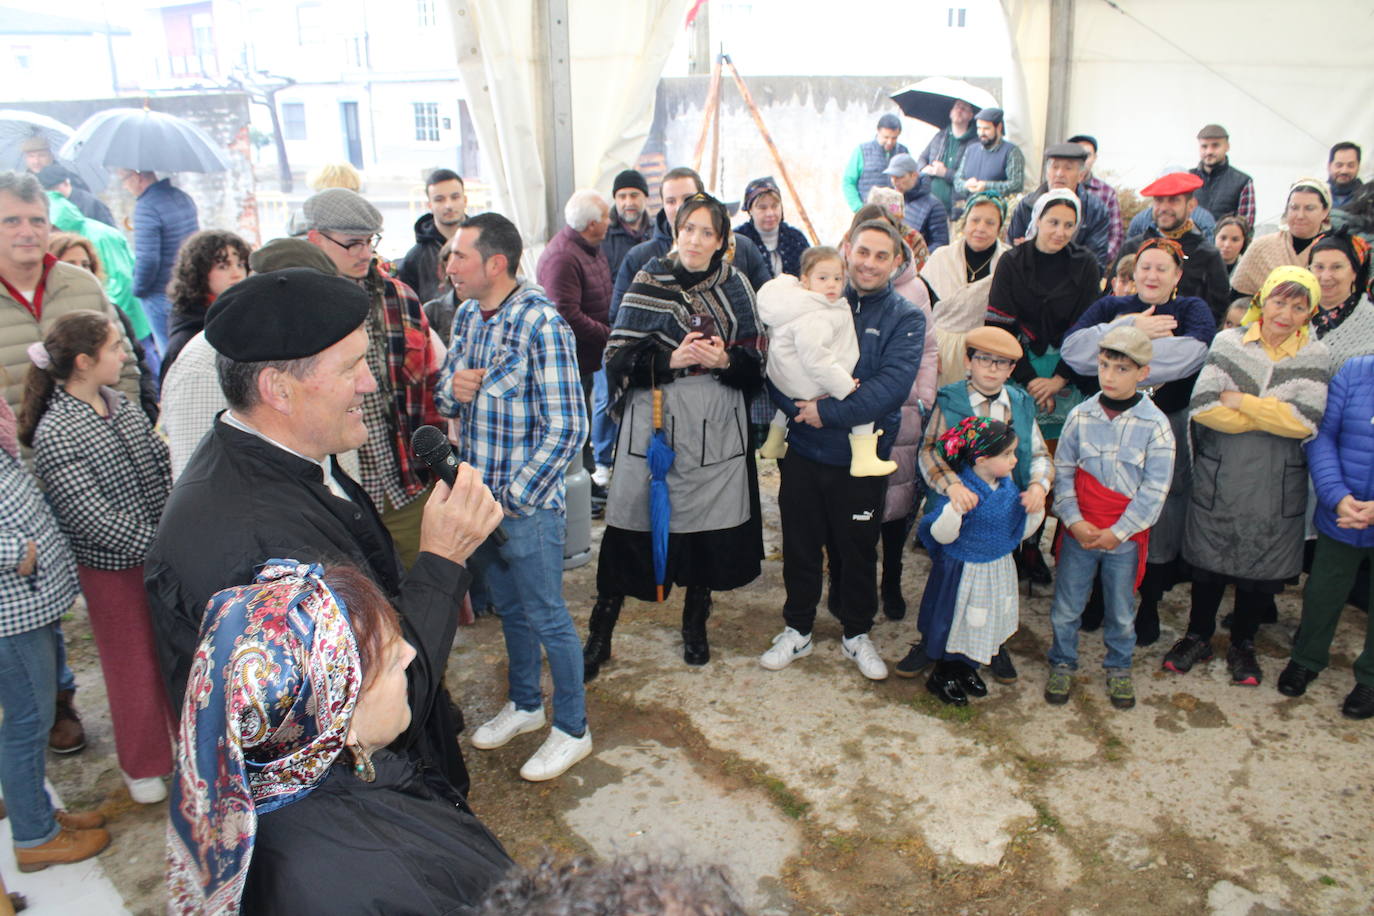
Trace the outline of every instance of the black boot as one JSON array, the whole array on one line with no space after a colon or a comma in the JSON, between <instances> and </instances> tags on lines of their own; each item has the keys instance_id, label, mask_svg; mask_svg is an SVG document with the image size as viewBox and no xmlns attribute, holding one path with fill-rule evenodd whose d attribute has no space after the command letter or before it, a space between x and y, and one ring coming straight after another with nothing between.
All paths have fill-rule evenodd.
<instances>
[{"instance_id":1,"label":"black boot","mask_svg":"<svg viewBox=\"0 0 1374 916\"><path fill-rule=\"evenodd\" d=\"M907 607L902 591L902 551L907 532L905 518L882 524L881 535L883 554L882 562L881 601L883 614L890 620L902 620L906 615Z\"/></svg>"},{"instance_id":2,"label":"black boot","mask_svg":"<svg viewBox=\"0 0 1374 916\"><path fill-rule=\"evenodd\" d=\"M682 629L684 662L689 665L699 666L707 664L710 658L710 651L706 631L706 622L710 614L711 606L710 589L698 586L687 587L684 601Z\"/></svg>"},{"instance_id":3,"label":"black boot","mask_svg":"<svg viewBox=\"0 0 1374 916\"><path fill-rule=\"evenodd\" d=\"M598 595L590 616L587 639L583 649L584 667L584 683L593 680L597 675L602 664L611 657L611 637L623 604L624 595Z\"/></svg>"}]
</instances>

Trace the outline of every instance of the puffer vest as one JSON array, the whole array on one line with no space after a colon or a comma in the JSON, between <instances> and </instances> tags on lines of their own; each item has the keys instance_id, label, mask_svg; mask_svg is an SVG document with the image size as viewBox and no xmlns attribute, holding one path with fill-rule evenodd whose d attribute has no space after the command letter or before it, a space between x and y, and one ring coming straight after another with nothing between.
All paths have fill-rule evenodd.
<instances>
[{"instance_id":1,"label":"puffer vest","mask_svg":"<svg viewBox=\"0 0 1374 916\"><path fill-rule=\"evenodd\" d=\"M890 186L890 179L881 173L889 166L892 157L899 154L908 153L907 148L900 143L895 144L891 152L885 151L876 140L871 140L860 145L863 157L863 170L858 181L858 188L861 200L867 201L869 191L874 187L883 187Z\"/></svg>"},{"instance_id":2,"label":"puffer vest","mask_svg":"<svg viewBox=\"0 0 1374 916\"><path fill-rule=\"evenodd\" d=\"M1200 164L1190 171L1203 179L1203 186L1194 193L1199 206L1206 209L1219 220L1227 216L1235 215L1238 209L1241 193L1247 183L1251 180L1251 176L1229 165L1229 160L1214 168L1209 174Z\"/></svg>"}]
</instances>

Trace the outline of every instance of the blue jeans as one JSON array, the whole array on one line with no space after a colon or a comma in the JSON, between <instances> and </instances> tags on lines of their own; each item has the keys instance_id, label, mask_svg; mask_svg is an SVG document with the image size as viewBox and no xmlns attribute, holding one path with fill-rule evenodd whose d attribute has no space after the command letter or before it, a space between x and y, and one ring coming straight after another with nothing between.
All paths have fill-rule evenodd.
<instances>
[{"instance_id":1,"label":"blue jeans","mask_svg":"<svg viewBox=\"0 0 1374 916\"><path fill-rule=\"evenodd\" d=\"M53 624L55 639L57 691L75 691L77 685L75 677L67 662L67 654L64 636L60 619Z\"/></svg>"},{"instance_id":2,"label":"blue jeans","mask_svg":"<svg viewBox=\"0 0 1374 916\"><path fill-rule=\"evenodd\" d=\"M542 707L541 676L541 645L548 659L553 681L554 726L571 735L581 735L586 727L582 647L562 594L565 517L553 509L542 509L525 518L506 518L502 524L509 541L499 549L489 540L473 556L474 564L485 578L489 596L501 618L508 655L509 698L520 710L529 711Z\"/></svg>"},{"instance_id":3,"label":"blue jeans","mask_svg":"<svg viewBox=\"0 0 1374 916\"><path fill-rule=\"evenodd\" d=\"M156 293L145 297L140 297L140 301L144 309L146 317L152 329L152 334L159 356L166 353L168 340L168 322L171 304L166 294Z\"/></svg>"},{"instance_id":4,"label":"blue jeans","mask_svg":"<svg viewBox=\"0 0 1374 916\"><path fill-rule=\"evenodd\" d=\"M598 465L611 466L613 462L615 444L618 432L618 424L609 416L609 387L604 367L594 374L593 395L593 413L591 419L591 439L594 463Z\"/></svg>"},{"instance_id":5,"label":"blue jeans","mask_svg":"<svg viewBox=\"0 0 1374 916\"><path fill-rule=\"evenodd\" d=\"M8 810L14 846L21 848L37 846L52 840L59 831L51 801L45 789L45 757L49 732L53 724L57 674L54 623L19 634L0 638L0 705L3 709L3 721L0 725L0 783Z\"/></svg>"},{"instance_id":6,"label":"blue jeans","mask_svg":"<svg viewBox=\"0 0 1374 916\"><path fill-rule=\"evenodd\" d=\"M1108 669L1130 669L1136 641L1134 626L1135 609L1134 598L1138 548L1134 541L1126 541L1110 552L1083 549L1066 531L1055 570L1056 584L1051 610L1053 642L1049 655L1050 665L1067 664L1072 670L1077 670L1079 624L1100 567L1104 594L1104 643L1107 649L1103 666Z\"/></svg>"}]
</instances>

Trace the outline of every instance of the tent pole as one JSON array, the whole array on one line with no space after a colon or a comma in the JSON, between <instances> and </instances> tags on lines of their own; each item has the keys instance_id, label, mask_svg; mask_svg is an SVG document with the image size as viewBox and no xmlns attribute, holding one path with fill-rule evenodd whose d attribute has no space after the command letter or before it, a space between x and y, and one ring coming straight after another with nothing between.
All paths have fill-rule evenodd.
<instances>
[{"instance_id":1,"label":"tent pole","mask_svg":"<svg viewBox=\"0 0 1374 916\"><path fill-rule=\"evenodd\" d=\"M713 66L707 95L704 107L702 127L693 157L693 170L700 173L702 161L711 127L719 102L721 78L721 64L718 58Z\"/></svg>"},{"instance_id":2,"label":"tent pole","mask_svg":"<svg viewBox=\"0 0 1374 916\"><path fill-rule=\"evenodd\" d=\"M1050 0L1050 58L1048 80L1048 97L1045 132L1043 139L1045 147L1062 141L1069 135L1068 122L1068 105L1070 93L1070 61L1072 56L1075 6L1074 0Z\"/></svg>"},{"instance_id":3,"label":"tent pole","mask_svg":"<svg viewBox=\"0 0 1374 916\"><path fill-rule=\"evenodd\" d=\"M743 79L728 54L721 54L721 60L730 67L732 78L754 120L763 140L778 168L779 173L788 192L797 206L800 218L814 244L819 244L819 238L810 221L800 197L794 187L782 158Z\"/></svg>"},{"instance_id":4,"label":"tent pole","mask_svg":"<svg viewBox=\"0 0 1374 916\"><path fill-rule=\"evenodd\" d=\"M575 189L570 60L570 38L568 18L568 0L542 0L540 7L545 44L544 72L549 93L550 115L546 122L544 152L547 158L546 206L550 238L561 227L563 206Z\"/></svg>"}]
</instances>

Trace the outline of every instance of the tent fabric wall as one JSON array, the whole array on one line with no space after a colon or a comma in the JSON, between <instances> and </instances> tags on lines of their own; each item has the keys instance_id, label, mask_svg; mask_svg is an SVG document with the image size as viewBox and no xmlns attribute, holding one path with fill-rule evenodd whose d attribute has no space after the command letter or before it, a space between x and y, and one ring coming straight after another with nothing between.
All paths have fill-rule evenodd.
<instances>
[{"instance_id":1,"label":"tent fabric wall","mask_svg":"<svg viewBox=\"0 0 1374 916\"><path fill-rule=\"evenodd\" d=\"M1303 5L1298 20L1291 5L1243 0L1075 0L1069 83L1069 131L1095 134L1102 145L1098 171L1115 184L1139 188L1154 178L1167 165L1194 166L1197 160L1196 132L1205 123L1221 123L1231 134L1233 162L1256 179L1259 223L1275 223L1282 211L1287 187L1300 176L1324 177L1329 145L1349 139L1374 152L1374 70L1368 59L1368 36L1374 23L1374 7L1361 0L1314 0ZM1026 145L1027 158L1037 158L1047 139L1043 135L1048 88L1049 0L1001 0L1027 95L1030 128L1022 133L1040 142Z\"/></svg>"},{"instance_id":2,"label":"tent fabric wall","mask_svg":"<svg viewBox=\"0 0 1374 916\"><path fill-rule=\"evenodd\" d=\"M492 172L490 179L496 208L510 217L520 229L530 249L525 260L528 273L539 248L560 226L549 222L546 205L549 154L543 127L549 117L538 0L522 3L505 0L451 0L458 63L475 129ZM616 172L633 164L649 131L657 82L682 24L688 0L569 0L574 171L577 185L608 190Z\"/></svg>"}]
</instances>

